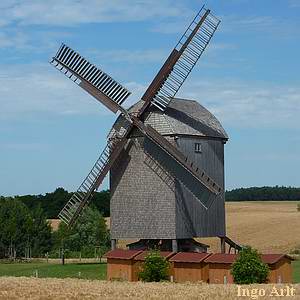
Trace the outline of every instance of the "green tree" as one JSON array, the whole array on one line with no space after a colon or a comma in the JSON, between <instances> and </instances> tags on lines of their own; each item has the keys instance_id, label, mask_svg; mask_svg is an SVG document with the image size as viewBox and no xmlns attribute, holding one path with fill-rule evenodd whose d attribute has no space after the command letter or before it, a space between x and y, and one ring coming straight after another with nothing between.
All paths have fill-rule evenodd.
<instances>
[{"instance_id":1,"label":"green tree","mask_svg":"<svg viewBox=\"0 0 300 300\"><path fill-rule=\"evenodd\" d=\"M37 257L42 257L45 253L50 251L52 246L52 242L51 227L47 220L44 212L40 205L38 205L32 212L32 221L31 240L32 252L32 256Z\"/></svg>"},{"instance_id":2,"label":"green tree","mask_svg":"<svg viewBox=\"0 0 300 300\"><path fill-rule=\"evenodd\" d=\"M238 258L233 265L231 272L233 276L235 283L240 284L266 283L269 271L268 265L263 263L259 254L256 250L248 246L240 250Z\"/></svg>"},{"instance_id":3,"label":"green tree","mask_svg":"<svg viewBox=\"0 0 300 300\"><path fill-rule=\"evenodd\" d=\"M94 194L91 200L93 204L101 213L104 217L109 217L110 215L110 191L108 190L102 190L104 191L94 193Z\"/></svg>"},{"instance_id":4,"label":"green tree","mask_svg":"<svg viewBox=\"0 0 300 300\"><path fill-rule=\"evenodd\" d=\"M40 199L42 208L44 209L47 214L47 217L50 219L54 218L55 219L58 215L61 209L67 202L70 198L72 194L70 193L66 190L61 187L60 187L55 190L55 191L51 193L46 193L44 197L43 195Z\"/></svg>"},{"instance_id":5,"label":"green tree","mask_svg":"<svg viewBox=\"0 0 300 300\"><path fill-rule=\"evenodd\" d=\"M59 213L60 210L71 197L73 193L69 192L63 188L59 187L53 192L47 193L44 195L31 195L15 196L15 199L19 200L25 204L31 211L40 206L45 213L48 219L55 219ZM104 191L94 193L93 197L92 197L91 201L95 207L99 210L104 217L108 217L110 213L110 190L102 190Z\"/></svg>"},{"instance_id":6,"label":"green tree","mask_svg":"<svg viewBox=\"0 0 300 300\"><path fill-rule=\"evenodd\" d=\"M7 253L8 249L11 249L11 253L13 256L15 251L16 256L23 256L25 252L25 249L28 244L28 239L30 239L32 227L32 219L30 213L28 209L24 204L19 201L12 198L0 198L0 244L2 247L2 253Z\"/></svg>"},{"instance_id":7,"label":"green tree","mask_svg":"<svg viewBox=\"0 0 300 300\"><path fill-rule=\"evenodd\" d=\"M143 266L143 270L139 273L139 277L140 277L142 281L149 282L157 282L165 280L168 280L169 274L169 264L167 260L163 257L161 256L159 251L157 250L153 250L146 256L145 261Z\"/></svg>"},{"instance_id":8,"label":"green tree","mask_svg":"<svg viewBox=\"0 0 300 300\"><path fill-rule=\"evenodd\" d=\"M64 223L60 223L58 231L54 234L55 246L56 249L60 248L63 244L65 249L67 249L70 251L81 251L84 256L94 256L95 247L99 248L101 253L102 253L108 250L110 243L110 239L109 232L106 225L105 220L101 214L97 209L88 206L85 210L82 216L78 220L75 226L70 230L67 227Z\"/></svg>"}]
</instances>

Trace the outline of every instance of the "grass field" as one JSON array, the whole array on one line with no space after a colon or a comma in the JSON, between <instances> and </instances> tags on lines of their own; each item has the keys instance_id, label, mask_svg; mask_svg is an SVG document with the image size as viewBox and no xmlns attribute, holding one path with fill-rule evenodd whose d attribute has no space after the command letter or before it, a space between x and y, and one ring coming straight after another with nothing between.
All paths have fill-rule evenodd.
<instances>
[{"instance_id":1,"label":"grass field","mask_svg":"<svg viewBox=\"0 0 300 300\"><path fill-rule=\"evenodd\" d=\"M237 297L238 293L238 289L236 285L224 285L192 284L158 283L124 282L93 281L74 279L47 279L3 277L0 281L0 299L7 300L16 299L29 299L33 300L38 299L110 299L176 299L212 299L216 300L233 299L252 299L249 297ZM257 298L259 299L300 299L300 285L294 285L296 297L269 297L270 293L274 285L252 285L246 287L252 289L257 288L265 290L266 296ZM285 285L276 285L276 289L285 288Z\"/></svg>"},{"instance_id":2,"label":"grass field","mask_svg":"<svg viewBox=\"0 0 300 300\"><path fill-rule=\"evenodd\" d=\"M4 264L3 262L0 266L0 276L14 276L35 277L37 274L39 278L45 278L49 277L56 278L76 278L87 279L94 280L92 279L106 280L106 263L97 263L87 264L89 263L77 264L71 263L66 265L41 263L18 263ZM293 283L300 283L300 260L293 262Z\"/></svg>"},{"instance_id":3,"label":"grass field","mask_svg":"<svg viewBox=\"0 0 300 300\"><path fill-rule=\"evenodd\" d=\"M72 278L93 279L106 280L106 263L95 263L87 264L89 263L77 264L68 264L62 265L58 264L36 263L2 263L0 266L0 276L18 276L33 277L37 276L41 278L49 277L60 278L66 278L68 277Z\"/></svg>"},{"instance_id":4,"label":"grass field","mask_svg":"<svg viewBox=\"0 0 300 300\"><path fill-rule=\"evenodd\" d=\"M226 214L227 236L241 245L250 245L262 252L267 253L288 253L293 249L300 246L300 212L297 211L297 205L299 202L287 201L281 202L272 201L268 202L226 202ZM210 245L210 251L220 251L220 241L216 238L205 238L199 240L204 243ZM125 247L128 242L132 242L137 240L119 241L119 246ZM107 221L109 224L109 217Z\"/></svg>"},{"instance_id":5,"label":"grass field","mask_svg":"<svg viewBox=\"0 0 300 300\"><path fill-rule=\"evenodd\" d=\"M293 282L298 283L300 283L300 260L296 261L294 261L292 265L293 267Z\"/></svg>"}]
</instances>

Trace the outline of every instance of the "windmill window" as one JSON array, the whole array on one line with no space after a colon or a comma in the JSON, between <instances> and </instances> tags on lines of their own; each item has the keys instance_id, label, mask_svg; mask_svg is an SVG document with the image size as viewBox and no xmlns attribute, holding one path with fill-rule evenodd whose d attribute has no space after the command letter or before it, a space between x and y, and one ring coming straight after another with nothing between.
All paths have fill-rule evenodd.
<instances>
[{"instance_id":1,"label":"windmill window","mask_svg":"<svg viewBox=\"0 0 300 300\"><path fill-rule=\"evenodd\" d=\"M194 148L196 153L202 153L202 147L201 143L195 143L195 148Z\"/></svg>"}]
</instances>

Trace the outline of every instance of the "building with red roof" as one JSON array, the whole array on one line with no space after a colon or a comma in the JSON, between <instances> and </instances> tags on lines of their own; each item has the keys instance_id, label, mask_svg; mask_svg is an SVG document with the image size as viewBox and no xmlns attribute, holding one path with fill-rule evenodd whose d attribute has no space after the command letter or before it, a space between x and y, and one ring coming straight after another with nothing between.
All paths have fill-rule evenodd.
<instances>
[{"instance_id":1,"label":"building with red roof","mask_svg":"<svg viewBox=\"0 0 300 300\"><path fill-rule=\"evenodd\" d=\"M228 254L219 253L211 255L205 259L205 263L209 265L209 283L233 283L233 278L231 274L231 269L232 265L238 257L238 254ZM292 269L291 264L292 258L286 255L282 254L262 254L261 257L264 263L268 264L270 271L268 278L268 283L292 283Z\"/></svg>"},{"instance_id":2,"label":"building with red roof","mask_svg":"<svg viewBox=\"0 0 300 300\"><path fill-rule=\"evenodd\" d=\"M107 280L120 280L133 281L134 274L133 267L134 262L133 260L135 256L139 255L142 251L138 250L130 250L116 249L108 252L105 256L107 259Z\"/></svg>"},{"instance_id":3,"label":"building with red roof","mask_svg":"<svg viewBox=\"0 0 300 300\"><path fill-rule=\"evenodd\" d=\"M172 264L172 271L173 278L175 282L197 282L201 281L205 282L209 282L209 273L208 264L203 261L212 254L206 253L180 252L175 255L169 260Z\"/></svg>"}]
</instances>

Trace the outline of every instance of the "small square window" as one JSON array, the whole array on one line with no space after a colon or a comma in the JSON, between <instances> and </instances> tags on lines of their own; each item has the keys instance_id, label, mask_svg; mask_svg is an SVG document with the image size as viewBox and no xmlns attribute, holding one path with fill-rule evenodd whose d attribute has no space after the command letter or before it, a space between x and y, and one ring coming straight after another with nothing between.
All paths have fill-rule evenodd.
<instances>
[{"instance_id":1,"label":"small square window","mask_svg":"<svg viewBox=\"0 0 300 300\"><path fill-rule=\"evenodd\" d=\"M194 148L196 153L202 153L202 150L201 143L195 143L195 148Z\"/></svg>"}]
</instances>

